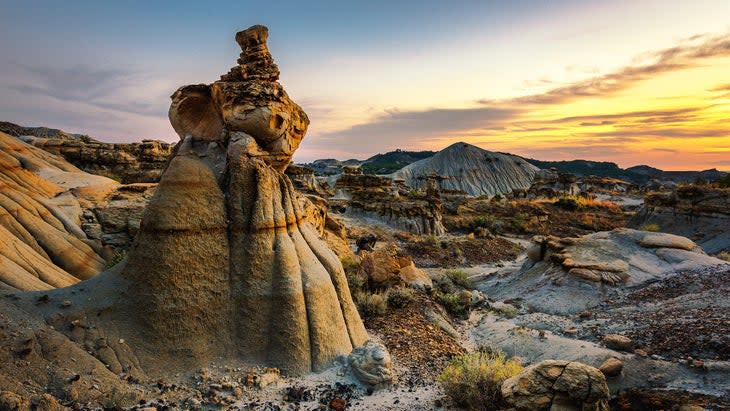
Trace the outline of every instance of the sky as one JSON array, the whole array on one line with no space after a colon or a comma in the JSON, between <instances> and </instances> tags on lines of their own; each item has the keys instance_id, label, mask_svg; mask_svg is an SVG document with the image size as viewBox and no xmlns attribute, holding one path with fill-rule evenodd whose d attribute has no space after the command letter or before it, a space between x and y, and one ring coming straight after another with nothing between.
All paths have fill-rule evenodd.
<instances>
[{"instance_id":1,"label":"sky","mask_svg":"<svg viewBox=\"0 0 730 411\"><path fill-rule=\"evenodd\" d=\"M235 32L257 23L269 26L269 47L282 73L280 80L291 97L308 113L312 124L294 159L300 163L319 158L364 158L394 149L437 150L461 140L488 149L544 160L582 159L617 162L622 168L644 163L667 170L719 168L730 171L730 0L664 1L429 1L219 1L4 1L0 15L0 120L28 126L46 126L90 135L102 141L127 142L150 138L173 142L179 140L166 118L170 95L181 85L214 82L234 64L240 50L234 40Z\"/></svg>"}]
</instances>

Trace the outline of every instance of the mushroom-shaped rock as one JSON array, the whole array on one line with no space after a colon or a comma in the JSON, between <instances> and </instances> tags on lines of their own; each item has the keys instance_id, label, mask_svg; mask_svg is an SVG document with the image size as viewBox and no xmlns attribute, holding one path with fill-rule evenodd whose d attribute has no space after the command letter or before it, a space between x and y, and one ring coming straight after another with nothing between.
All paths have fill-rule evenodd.
<instances>
[{"instance_id":1,"label":"mushroom-shaped rock","mask_svg":"<svg viewBox=\"0 0 730 411\"><path fill-rule=\"evenodd\" d=\"M20 294L13 304L44 319L46 324L64 333L68 343L82 347L116 376L123 372L140 378L183 373L215 363L261 365L279 368L287 374L300 374L323 368L366 342L368 337L350 294L342 265L306 217L289 178L283 172L307 129L308 119L300 107L290 100L277 80L279 73L266 47L267 29L257 25L235 37L243 49L238 68L213 84L185 86L173 93L169 119L181 138L144 213L137 237L125 260L91 280L72 287L47 292L45 300L69 303L36 305L37 295Z\"/></svg>"}]
</instances>

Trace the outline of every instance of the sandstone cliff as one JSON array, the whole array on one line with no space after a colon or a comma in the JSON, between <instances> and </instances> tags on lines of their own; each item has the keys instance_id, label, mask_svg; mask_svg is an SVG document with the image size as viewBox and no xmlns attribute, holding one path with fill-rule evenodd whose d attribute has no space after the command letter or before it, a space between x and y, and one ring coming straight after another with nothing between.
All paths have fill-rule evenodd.
<instances>
[{"instance_id":1,"label":"sandstone cliff","mask_svg":"<svg viewBox=\"0 0 730 411\"><path fill-rule=\"evenodd\" d=\"M482 195L493 196L497 194L504 195L511 192L515 189L525 189L529 187L538 168L519 157L506 154L490 152L466 143L455 143L437 153L433 156L413 163L390 175L396 179L403 179L409 187L426 188L426 182L421 178L429 176L437 176L446 178L439 182L439 189L460 191L473 196L478 196Z\"/></svg>"},{"instance_id":2,"label":"sandstone cliff","mask_svg":"<svg viewBox=\"0 0 730 411\"><path fill-rule=\"evenodd\" d=\"M7 287L23 290L41 290L70 285L93 276L103 269L104 261L100 255L101 248L89 240L79 225L82 210L78 198L72 191L85 190L110 190L117 185L113 180L85 173L61 159L24 143L0 131L0 236L0 288Z\"/></svg>"}]
</instances>

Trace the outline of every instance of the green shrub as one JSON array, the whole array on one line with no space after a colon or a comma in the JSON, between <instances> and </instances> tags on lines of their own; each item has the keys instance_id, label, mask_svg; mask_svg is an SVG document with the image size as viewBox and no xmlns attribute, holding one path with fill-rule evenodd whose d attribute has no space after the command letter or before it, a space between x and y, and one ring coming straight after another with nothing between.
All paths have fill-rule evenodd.
<instances>
[{"instance_id":1,"label":"green shrub","mask_svg":"<svg viewBox=\"0 0 730 411\"><path fill-rule=\"evenodd\" d=\"M506 304L501 304L503 305L494 305L492 306L493 310L504 317L509 318L513 318L517 316L518 312L516 308L514 306Z\"/></svg>"},{"instance_id":2,"label":"green shrub","mask_svg":"<svg viewBox=\"0 0 730 411\"><path fill-rule=\"evenodd\" d=\"M526 231L527 225L529 221L529 215L522 213L518 213L511 219L511 224L514 229L520 232Z\"/></svg>"},{"instance_id":3,"label":"green shrub","mask_svg":"<svg viewBox=\"0 0 730 411\"><path fill-rule=\"evenodd\" d=\"M730 252L720 252L717 256L719 259L730 262Z\"/></svg>"},{"instance_id":4,"label":"green shrub","mask_svg":"<svg viewBox=\"0 0 730 411\"><path fill-rule=\"evenodd\" d=\"M654 223L649 223L641 226L640 229L644 231L655 232L656 232L660 231L660 227L658 224Z\"/></svg>"},{"instance_id":5,"label":"green shrub","mask_svg":"<svg viewBox=\"0 0 730 411\"><path fill-rule=\"evenodd\" d=\"M493 229L496 225L496 220L494 216L490 215L481 215L473 218L471 225L471 229L478 228L482 228Z\"/></svg>"},{"instance_id":6,"label":"green shrub","mask_svg":"<svg viewBox=\"0 0 730 411\"><path fill-rule=\"evenodd\" d=\"M454 284L448 276L444 275L442 276L438 276L432 280L434 287L438 292L443 293L450 293L454 292L456 288Z\"/></svg>"},{"instance_id":7,"label":"green shrub","mask_svg":"<svg viewBox=\"0 0 730 411\"><path fill-rule=\"evenodd\" d=\"M440 242L438 238L434 235L430 235L426 237L425 237L424 241L425 243L434 247L440 247Z\"/></svg>"},{"instance_id":8,"label":"green shrub","mask_svg":"<svg viewBox=\"0 0 730 411\"><path fill-rule=\"evenodd\" d=\"M580 208L580 204L577 198L570 196L565 196L560 198L553 204L559 207L571 211L575 211Z\"/></svg>"},{"instance_id":9,"label":"green shrub","mask_svg":"<svg viewBox=\"0 0 730 411\"><path fill-rule=\"evenodd\" d=\"M384 315L387 311L388 307L387 295L383 293L372 293L361 291L356 294L355 301L359 308L362 316L366 318L370 318Z\"/></svg>"},{"instance_id":10,"label":"green shrub","mask_svg":"<svg viewBox=\"0 0 730 411\"><path fill-rule=\"evenodd\" d=\"M388 307L395 308L400 308L404 307L408 305L414 301L414 294L413 290L406 287L400 287L389 290L387 297L387 303Z\"/></svg>"},{"instance_id":11,"label":"green shrub","mask_svg":"<svg viewBox=\"0 0 730 411\"><path fill-rule=\"evenodd\" d=\"M471 305L471 295L467 292L453 292L451 293L440 294L438 297L439 302L452 314L458 316L463 316L468 313Z\"/></svg>"},{"instance_id":12,"label":"green shrub","mask_svg":"<svg viewBox=\"0 0 730 411\"><path fill-rule=\"evenodd\" d=\"M463 407L474 410L500 410L501 394L501 385L505 380L518 374L523 368L516 360L506 359L503 353L496 354L478 351L455 357L452 361L442 372L438 378L446 394L457 404Z\"/></svg>"},{"instance_id":13,"label":"green shrub","mask_svg":"<svg viewBox=\"0 0 730 411\"><path fill-rule=\"evenodd\" d=\"M452 283L458 286L469 289L471 286L470 281L466 272L462 270L452 269L446 271L446 276L450 279Z\"/></svg>"}]
</instances>

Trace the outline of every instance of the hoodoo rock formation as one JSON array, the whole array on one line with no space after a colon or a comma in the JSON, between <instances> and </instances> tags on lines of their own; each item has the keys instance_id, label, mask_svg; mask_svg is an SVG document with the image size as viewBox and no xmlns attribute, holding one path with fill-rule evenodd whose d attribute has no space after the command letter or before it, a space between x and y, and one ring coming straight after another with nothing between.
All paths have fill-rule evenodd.
<instances>
[{"instance_id":1,"label":"hoodoo rock formation","mask_svg":"<svg viewBox=\"0 0 730 411\"><path fill-rule=\"evenodd\" d=\"M137 238L124 261L89 281L68 288L49 291L42 299L52 303L39 305L37 294L17 294L10 303L32 316L42 313L45 323L66 334L67 338L83 347L114 374L149 376L190 371L213 362L268 365L281 368L285 373L296 374L324 368L334 360L366 342L368 336L351 297L341 263L304 216L289 178L282 174L306 132L309 121L303 110L290 99L277 79L278 71L265 44L269 31L263 26L254 26L235 35L243 51L238 65L212 85L185 86L173 93L169 119L181 139L144 214ZM53 301L65 301L62 307Z\"/></svg>"}]
</instances>

